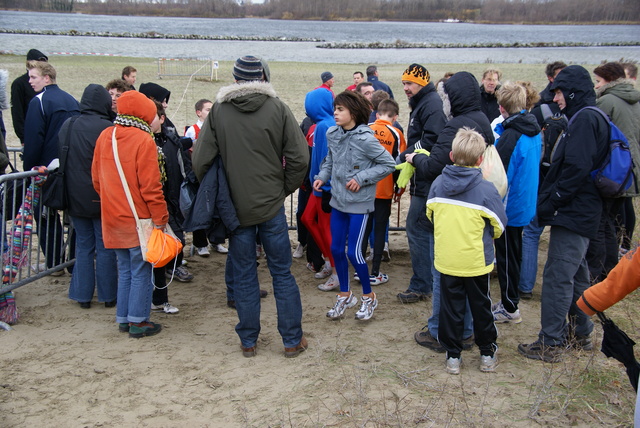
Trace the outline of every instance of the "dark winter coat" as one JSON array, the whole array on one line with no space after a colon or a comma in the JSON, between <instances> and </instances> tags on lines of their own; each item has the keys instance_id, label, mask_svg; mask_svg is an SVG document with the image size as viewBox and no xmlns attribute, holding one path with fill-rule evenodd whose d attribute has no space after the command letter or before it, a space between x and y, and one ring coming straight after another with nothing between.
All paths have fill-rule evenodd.
<instances>
[{"instance_id":1,"label":"dark winter coat","mask_svg":"<svg viewBox=\"0 0 640 428\"><path fill-rule=\"evenodd\" d=\"M497 100L496 93L487 93L482 85L480 88L481 102L481 108L487 117L490 123L499 116L500 116L499 105Z\"/></svg>"},{"instance_id":2,"label":"dark winter coat","mask_svg":"<svg viewBox=\"0 0 640 428\"><path fill-rule=\"evenodd\" d=\"M63 156L62 147L68 136L70 136L68 151L64 174L64 181L67 192L68 213L73 216L89 218L100 218L100 199L93 186L91 171L95 147L97 139L104 129L113 126L113 113L111 107L111 97L105 88L96 84L90 84L84 91L80 105L81 114L73 122L73 118L69 118L62 126L59 133L59 159Z\"/></svg>"},{"instance_id":3,"label":"dark winter coat","mask_svg":"<svg viewBox=\"0 0 640 428\"><path fill-rule=\"evenodd\" d=\"M589 109L582 112L574 118L563 138L559 141L548 172L540 188L537 207L538 221L540 226L561 226L590 239L595 237L598 227L602 210L602 200L590 175L592 171L602 164L608 151L609 125L602 115L596 111ZM561 89L567 106L562 112L571 120L580 109L587 106L596 106L596 96L590 74L581 66L573 65L562 70L555 79L551 89Z\"/></svg>"},{"instance_id":4,"label":"dark winter coat","mask_svg":"<svg viewBox=\"0 0 640 428\"><path fill-rule=\"evenodd\" d=\"M191 210L188 214L184 224L184 231L207 230L210 242L223 242L230 233L240 226L236 211L232 201L224 167L218 155L212 165L203 177Z\"/></svg>"},{"instance_id":5,"label":"dark winter coat","mask_svg":"<svg viewBox=\"0 0 640 428\"><path fill-rule=\"evenodd\" d=\"M429 83L409 100L409 105L412 110L406 136L407 144L407 148L404 152L400 154L400 161L404 163L406 154L412 153L417 149L425 149L431 151L447 121L442 105L442 100L438 94L433 83ZM412 195L416 195L424 197L428 196L430 184L435 177L429 178L425 177L418 169L412 179L410 191Z\"/></svg>"},{"instance_id":6,"label":"dark winter coat","mask_svg":"<svg viewBox=\"0 0 640 428\"><path fill-rule=\"evenodd\" d=\"M55 83L47 86L35 97L30 101L26 119L28 126L25 130L25 142L23 156L23 167L25 172L36 166L42 165L47 166L54 159L58 157L58 134L61 126L67 119L80 113L79 103L70 94L60 89Z\"/></svg>"},{"instance_id":7,"label":"dark winter coat","mask_svg":"<svg viewBox=\"0 0 640 428\"><path fill-rule=\"evenodd\" d=\"M440 133L436 142L430 150L430 156L418 154L412 159L417 173L424 177L426 184L425 188L427 196L433 180L440 175L445 166L452 164L449 155L454 137L461 127L468 127L480 133L488 144L494 144L494 138L490 123L485 114L481 111L480 102L480 90L476 78L468 72L457 72L445 84L445 90L449 97L453 118L448 122Z\"/></svg>"},{"instance_id":8,"label":"dark winter coat","mask_svg":"<svg viewBox=\"0 0 640 428\"><path fill-rule=\"evenodd\" d=\"M35 97L36 93L29 83L29 77L27 72L14 80L11 86L11 106L12 120L14 131L23 145L24 143L24 125L27 112L31 99ZM43 53L35 49L31 49L27 55L27 61L33 60L48 59Z\"/></svg>"}]
</instances>

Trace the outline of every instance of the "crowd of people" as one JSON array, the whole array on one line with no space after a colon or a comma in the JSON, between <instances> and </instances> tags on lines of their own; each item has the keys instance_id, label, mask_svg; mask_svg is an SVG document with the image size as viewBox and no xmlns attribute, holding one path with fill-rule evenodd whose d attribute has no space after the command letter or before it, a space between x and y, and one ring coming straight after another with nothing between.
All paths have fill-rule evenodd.
<instances>
[{"instance_id":1,"label":"crowd of people","mask_svg":"<svg viewBox=\"0 0 640 428\"><path fill-rule=\"evenodd\" d=\"M307 268L321 281L318 290L339 292L326 317L337 320L359 303L355 320L370 321L380 303L373 287L394 280L381 271L382 261L390 259L388 232L392 202L400 199L408 185L410 197L406 228L412 272L408 287L396 295L403 305L431 299L432 312L424 328L414 334L417 344L445 355L447 373L460 374L462 351L477 345L481 354L480 371L493 372L498 364L497 323L522 323L518 300L531 299L537 271L538 243L544 226L550 226L549 248L542 278L541 328L537 338L517 348L526 358L559 362L568 348L593 349L591 313L577 300L591 285L604 280L623 254L631 261L635 220L632 198L640 193L640 92L635 89L636 64L603 63L591 73L582 66L553 62L545 68L549 84L539 93L529 81L505 81L497 68L486 69L480 82L468 71L449 73L435 83L425 65L410 64L400 77L411 115L405 129L397 121L401 108L389 86L381 81L375 64L353 74L353 84L336 94L336 77L328 70L320 75L321 84L305 95L306 118L299 126L288 106L276 96L267 61L257 56L241 56L233 66L234 83L220 89L213 101L203 98L194 105L197 122L180 133L165 114L172 92L154 82L142 83L136 91L137 69L128 65L119 79L86 87L80 103L56 85L56 72L45 54L33 49L27 55L27 73L12 84L12 117L15 131L22 144L25 171L64 156L67 209L75 233L76 257L68 297L89 309L96 289L98 301L115 308L118 330L136 338L158 334L163 326L150 321L150 311L179 312L169 301L167 280L191 281L195 276L184 267L182 252L165 268L146 263L137 237L135 216L124 195L129 192L139 218L151 218L157 229L169 224L183 244L191 231L194 255L208 257L210 248L227 255L225 273L227 304L238 312L236 329L244 357L256 356L260 326L260 299L268 296L258 282L256 258L264 254L271 275L285 357L296 357L309 346L303 334L301 295L291 269L292 257L307 259ZM597 106L626 134L636 173L628 191L616 197L601 197L591 175L609 155L609 121L591 106ZM59 212L36 207L39 237L46 260L42 271L61 263L61 240L42 237L63 235ZM297 191L297 244L292 254L284 206L285 198ZM507 186L503 194L484 174L495 161L504 170ZM494 267L500 287L500 299L492 303L489 290ZM190 208L183 206L184 187L198 195ZM351 286L358 281L363 289L359 300ZM356 273L349 275L349 261Z\"/></svg>"}]
</instances>

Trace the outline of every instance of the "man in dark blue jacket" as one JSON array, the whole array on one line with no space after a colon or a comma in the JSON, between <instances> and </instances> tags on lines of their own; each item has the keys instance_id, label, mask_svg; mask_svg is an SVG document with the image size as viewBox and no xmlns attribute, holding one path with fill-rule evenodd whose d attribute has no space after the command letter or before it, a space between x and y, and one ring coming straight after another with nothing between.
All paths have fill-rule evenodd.
<instances>
[{"instance_id":1,"label":"man in dark blue jacket","mask_svg":"<svg viewBox=\"0 0 640 428\"><path fill-rule=\"evenodd\" d=\"M367 81L372 83L374 90L383 90L388 93L391 99L395 98L391 89L387 84L383 82L378 79L378 75L377 66L373 65L369 65L366 70L367 77Z\"/></svg>"},{"instance_id":2,"label":"man in dark blue jacket","mask_svg":"<svg viewBox=\"0 0 640 428\"><path fill-rule=\"evenodd\" d=\"M592 349L593 345L590 335L593 329L592 321L573 303L590 285L586 254L590 239L594 238L597 231L602 211L602 200L590 175L604 160L608 152L609 124L598 112L589 109L576 114L585 106L595 106L596 96L589 72L581 66L573 65L562 70L555 79L550 89L555 92L554 100L567 117L573 120L564 136L557 144L550 168L540 189L537 207L539 226L551 225L547 262L543 274L541 320L541 328L538 339L534 343L518 345L519 352L528 358L552 362L559 362L567 345L587 350ZM567 315L571 320L571 326L567 321Z\"/></svg>"},{"instance_id":3,"label":"man in dark blue jacket","mask_svg":"<svg viewBox=\"0 0 640 428\"><path fill-rule=\"evenodd\" d=\"M71 95L60 89L56 83L57 72L51 64L41 61L29 61L27 65L29 72L29 83L37 94L29 103L29 107L27 111L26 122L30 125L25 128L24 152L23 159L25 172L36 166L47 165L54 159L58 157L58 133L62 125L68 118L80 114L79 104Z\"/></svg>"},{"instance_id":4,"label":"man in dark blue jacket","mask_svg":"<svg viewBox=\"0 0 640 428\"><path fill-rule=\"evenodd\" d=\"M30 126L25 127L24 138L23 167L26 172L35 166L48 166L52 160L58 158L58 134L62 125L67 119L80 113L79 104L71 95L60 89L56 83L56 69L47 62L33 60L27 63L30 85L37 94L30 102L25 122ZM62 253L62 242L63 234L58 213L54 210L46 210L42 214L42 204L35 208L38 225L39 243L46 257L46 266L42 265L33 268L39 271L60 264Z\"/></svg>"}]
</instances>

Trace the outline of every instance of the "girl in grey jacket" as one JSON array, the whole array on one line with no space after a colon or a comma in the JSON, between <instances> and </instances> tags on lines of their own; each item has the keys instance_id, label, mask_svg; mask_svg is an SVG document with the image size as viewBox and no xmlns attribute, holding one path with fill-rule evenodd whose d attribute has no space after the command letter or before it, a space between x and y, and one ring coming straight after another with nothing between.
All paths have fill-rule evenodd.
<instances>
[{"instance_id":1,"label":"girl in grey jacket","mask_svg":"<svg viewBox=\"0 0 640 428\"><path fill-rule=\"evenodd\" d=\"M361 281L363 290L360 309L354 317L359 320L369 320L378 304L375 293L371 290L368 268L361 249L369 213L373 212L376 190L376 183L394 171L395 163L389 152L382 147L367 124L371 108L367 100L355 92L346 91L336 96L334 103L334 116L337 126L331 127L327 132L328 152L313 185L315 191L320 191L321 186L330 179L332 183L331 204L331 232L332 240L331 249L340 283L340 292L333 308L327 312L327 318L338 319L342 317L346 309L356 305L357 299L350 290L347 256ZM348 249L345 255L345 246L348 241Z\"/></svg>"}]
</instances>

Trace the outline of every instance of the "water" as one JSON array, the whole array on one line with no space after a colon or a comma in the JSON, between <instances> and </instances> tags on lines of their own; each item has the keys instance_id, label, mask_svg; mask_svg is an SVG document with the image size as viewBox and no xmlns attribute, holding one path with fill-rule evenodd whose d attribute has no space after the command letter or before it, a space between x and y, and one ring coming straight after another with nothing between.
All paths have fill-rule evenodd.
<instances>
[{"instance_id":1,"label":"water","mask_svg":"<svg viewBox=\"0 0 640 428\"><path fill-rule=\"evenodd\" d=\"M452 43L485 43L582 42L586 43L631 41L640 42L640 25L602 26L593 25L577 26L482 25L465 23L356 22L282 21L259 19L222 19L113 16L0 11L0 28L66 31L71 30L121 33L128 32L142 33L152 31L168 34L194 34L224 36L313 38L333 42L375 42L390 43L400 40L407 42ZM24 35L0 34L0 45L3 50L23 55L33 46L48 53L66 53L103 54L140 57L211 57L218 60L233 60L242 54L250 53L259 54L272 61L358 63L396 63L419 62L448 63L509 62L543 63L560 58L567 62L594 64L604 60L626 59L640 61L640 47L538 48L387 49L383 50L361 49L320 49L316 47L320 42L211 41Z\"/></svg>"}]
</instances>

